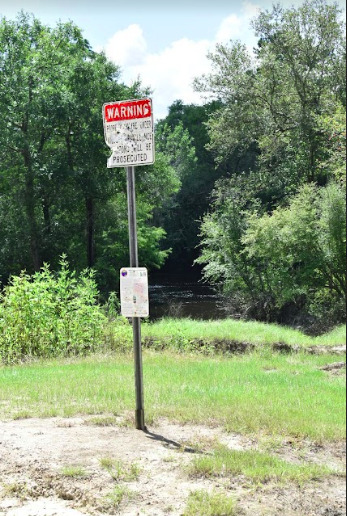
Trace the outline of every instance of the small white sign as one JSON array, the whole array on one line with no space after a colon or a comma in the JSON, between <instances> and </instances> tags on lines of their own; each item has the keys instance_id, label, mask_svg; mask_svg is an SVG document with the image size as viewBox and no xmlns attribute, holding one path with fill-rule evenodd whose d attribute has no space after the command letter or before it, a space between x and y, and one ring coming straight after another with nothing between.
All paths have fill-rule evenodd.
<instances>
[{"instance_id":1,"label":"small white sign","mask_svg":"<svg viewBox=\"0 0 347 516\"><path fill-rule=\"evenodd\" d=\"M108 158L107 165L108 168L119 167L138 166L152 164L155 160L154 137L154 131L152 105L151 99L130 100L103 104L103 117L105 138L106 144L112 149L112 155Z\"/></svg>"},{"instance_id":2,"label":"small white sign","mask_svg":"<svg viewBox=\"0 0 347 516\"><path fill-rule=\"evenodd\" d=\"M121 308L121 312L124 317L149 317L149 305L148 282L148 273L146 268L122 268L120 272L120 288Z\"/></svg>"}]
</instances>

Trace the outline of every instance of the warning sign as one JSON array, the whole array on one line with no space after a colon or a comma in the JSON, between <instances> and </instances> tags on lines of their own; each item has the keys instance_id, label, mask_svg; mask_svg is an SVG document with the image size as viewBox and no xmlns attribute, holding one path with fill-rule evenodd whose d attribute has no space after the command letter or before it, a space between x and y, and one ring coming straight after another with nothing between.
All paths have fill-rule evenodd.
<instances>
[{"instance_id":1,"label":"warning sign","mask_svg":"<svg viewBox=\"0 0 347 516\"><path fill-rule=\"evenodd\" d=\"M104 104L103 109L103 115L105 139L106 143L112 150L112 154L107 162L107 168L146 165L154 163L155 158L154 139L154 132L152 106L152 100L148 99L130 100Z\"/></svg>"},{"instance_id":2,"label":"warning sign","mask_svg":"<svg viewBox=\"0 0 347 516\"><path fill-rule=\"evenodd\" d=\"M149 305L148 282L148 273L146 268L122 268L120 272L120 286L121 308L121 312L124 317L149 317Z\"/></svg>"}]
</instances>

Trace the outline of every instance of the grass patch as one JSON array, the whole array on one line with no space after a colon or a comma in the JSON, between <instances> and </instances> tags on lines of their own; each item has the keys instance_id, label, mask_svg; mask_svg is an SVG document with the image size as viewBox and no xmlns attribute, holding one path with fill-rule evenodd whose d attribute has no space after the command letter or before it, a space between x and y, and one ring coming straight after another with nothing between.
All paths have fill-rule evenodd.
<instances>
[{"instance_id":1,"label":"grass patch","mask_svg":"<svg viewBox=\"0 0 347 516\"><path fill-rule=\"evenodd\" d=\"M3 497L14 497L18 498L23 501L28 498L30 494L30 490L26 484L22 482L15 482L11 483L2 485L3 489L2 493L1 493Z\"/></svg>"},{"instance_id":2,"label":"grass patch","mask_svg":"<svg viewBox=\"0 0 347 516\"><path fill-rule=\"evenodd\" d=\"M64 477L75 478L86 478L88 475L85 470L81 467L77 466L66 466L62 469L61 473Z\"/></svg>"},{"instance_id":3,"label":"grass patch","mask_svg":"<svg viewBox=\"0 0 347 516\"><path fill-rule=\"evenodd\" d=\"M185 511L184 510L183 516L235 516L237 513L235 502L229 497L221 493L214 492L210 494L204 491L195 491L190 493Z\"/></svg>"},{"instance_id":4,"label":"grass patch","mask_svg":"<svg viewBox=\"0 0 347 516\"><path fill-rule=\"evenodd\" d=\"M250 479L256 483L265 483L271 480L279 482L285 482L289 481L301 484L314 479L318 479L334 472L327 467L310 464L299 465L290 463L267 453L251 450L243 451L235 450L231 450L225 446L219 446L215 451L213 455L207 456L201 456L195 459L189 467L189 473L191 476L206 477L229 477L243 475Z\"/></svg>"},{"instance_id":5,"label":"grass patch","mask_svg":"<svg viewBox=\"0 0 347 516\"><path fill-rule=\"evenodd\" d=\"M264 350L252 354L214 357L146 351L143 356L146 421L152 421L159 417L164 417L181 422L204 423L223 425L230 431L306 437L319 441L345 438L345 378L341 376L329 376L319 368L336 360L334 355L317 356L304 354L285 355ZM72 360L45 361L38 363L0 368L0 418L11 418L19 414L26 417L38 417L115 414L134 413L134 370L132 355L118 354L112 357L94 356Z\"/></svg>"},{"instance_id":6,"label":"grass patch","mask_svg":"<svg viewBox=\"0 0 347 516\"><path fill-rule=\"evenodd\" d=\"M132 491L126 486L117 485L112 492L105 496L103 505L106 510L118 509L122 502L130 502L136 497L136 493Z\"/></svg>"},{"instance_id":7,"label":"grass patch","mask_svg":"<svg viewBox=\"0 0 347 516\"><path fill-rule=\"evenodd\" d=\"M138 480L141 470L138 464L134 463L128 464L120 460L111 459L111 458L106 457L99 460L101 467L107 470L110 474L113 479L118 482L120 481L129 482L133 481Z\"/></svg>"},{"instance_id":8,"label":"grass patch","mask_svg":"<svg viewBox=\"0 0 347 516\"><path fill-rule=\"evenodd\" d=\"M145 341L159 347L171 347L175 349L189 349L203 343L207 346L214 343L229 341L252 344L256 346L282 343L291 346L297 346L305 348L312 346L338 346L346 343L346 326L342 325L327 334L317 337L310 337L297 330L275 324L260 323L253 321L244 321L231 319L212 321L199 321L187 319L163 319L155 323L143 325L143 336Z\"/></svg>"}]
</instances>

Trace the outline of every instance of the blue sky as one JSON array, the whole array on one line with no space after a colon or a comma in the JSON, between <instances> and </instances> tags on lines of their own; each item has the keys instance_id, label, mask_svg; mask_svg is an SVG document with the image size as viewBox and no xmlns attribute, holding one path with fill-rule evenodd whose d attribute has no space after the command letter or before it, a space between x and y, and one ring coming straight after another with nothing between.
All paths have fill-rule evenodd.
<instances>
[{"instance_id":1,"label":"blue sky","mask_svg":"<svg viewBox=\"0 0 347 516\"><path fill-rule=\"evenodd\" d=\"M217 42L225 43L231 39L240 39L251 49L256 43L249 23L260 9L270 9L273 2L269 0L248 0L244 1L224 0L177 0L168 2L153 0L0 0L0 15L12 20L21 9L31 12L46 24L54 26L58 20L64 21L72 20L79 26L95 50L104 49L108 57L122 67L122 80L128 84L140 76L144 85L152 87L155 118L160 118L166 115L168 106L176 99L181 99L185 102L201 102L200 96L193 90L192 83L195 77L209 72L209 62L206 56L207 52L213 50ZM281 0L283 6L300 5L302 0ZM339 1L342 8L345 2ZM118 99L105 99L106 102Z\"/></svg>"}]
</instances>

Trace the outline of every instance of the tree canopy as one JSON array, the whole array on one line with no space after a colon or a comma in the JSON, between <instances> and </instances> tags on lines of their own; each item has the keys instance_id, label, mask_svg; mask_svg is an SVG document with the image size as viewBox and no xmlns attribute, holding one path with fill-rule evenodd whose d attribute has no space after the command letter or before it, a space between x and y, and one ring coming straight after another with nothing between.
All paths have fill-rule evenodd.
<instances>
[{"instance_id":1,"label":"tree canopy","mask_svg":"<svg viewBox=\"0 0 347 516\"><path fill-rule=\"evenodd\" d=\"M209 119L210 148L215 154L217 162L223 162L230 156L250 153L255 157L254 164L248 171L244 168L230 169L230 177L216 183L213 207L202 223L202 253L197 262L205 264L205 277L217 284L234 299L234 307L242 305L256 317L277 319L290 311L301 311L320 302L323 309L334 307L341 317L341 301L345 296L345 266L344 262L345 230L344 205L345 170L342 164L345 158L345 48L344 28L337 5L320 0L304 1L301 7L286 9L276 5L271 11L263 11L252 23L260 42L251 56L245 46L237 42L218 46L210 56L215 72L196 81L196 88L220 102L221 106Z\"/></svg>"},{"instance_id":2,"label":"tree canopy","mask_svg":"<svg viewBox=\"0 0 347 516\"><path fill-rule=\"evenodd\" d=\"M195 79L195 88L207 98L204 105L186 105L179 99L170 106L168 116L155 125L156 161L152 166L139 167L137 177L139 252L141 264L153 269L166 265L168 271L191 271L193 266L224 295L229 313L261 319L291 322L300 320L334 322L341 320L345 315L346 173L346 108L345 27L338 5L325 0L305 0L300 6L287 8L277 5L260 13L251 23L259 42L253 53L237 40L218 45L209 55L212 73ZM45 262L54 270L65 252L71 266L78 273L87 267L95 270L95 281L105 295L118 288L118 270L128 262L128 233L125 172L121 169L107 169L106 163L109 151L104 141L101 108L105 102L142 97L151 93L138 81L129 86L122 82L120 70L101 53L95 52L74 23L58 23L54 28L46 26L33 16L22 12L13 22L3 18L0 25L0 280L4 283L24 269L30 274L41 269Z\"/></svg>"},{"instance_id":3,"label":"tree canopy","mask_svg":"<svg viewBox=\"0 0 347 516\"><path fill-rule=\"evenodd\" d=\"M104 142L101 109L105 101L142 97L146 92L138 81L130 87L120 82L120 70L101 53L94 52L78 27L72 23L60 23L54 28L47 27L34 17L22 12L15 21L1 20L0 27L0 232L2 244L0 254L0 278L4 279L24 268L29 271L38 271L45 261L57 265L61 254L66 252L71 264L80 271L86 266L96 268L101 284L108 290L116 286L116 268L120 267L127 247L125 179L124 172L107 169L106 164L108 150ZM142 245L141 249L144 265L160 267L167 253L158 249L165 232L149 224L154 207L159 205L179 187L177 175L164 156L159 153L156 165L142 169L139 181L139 228Z\"/></svg>"}]
</instances>

